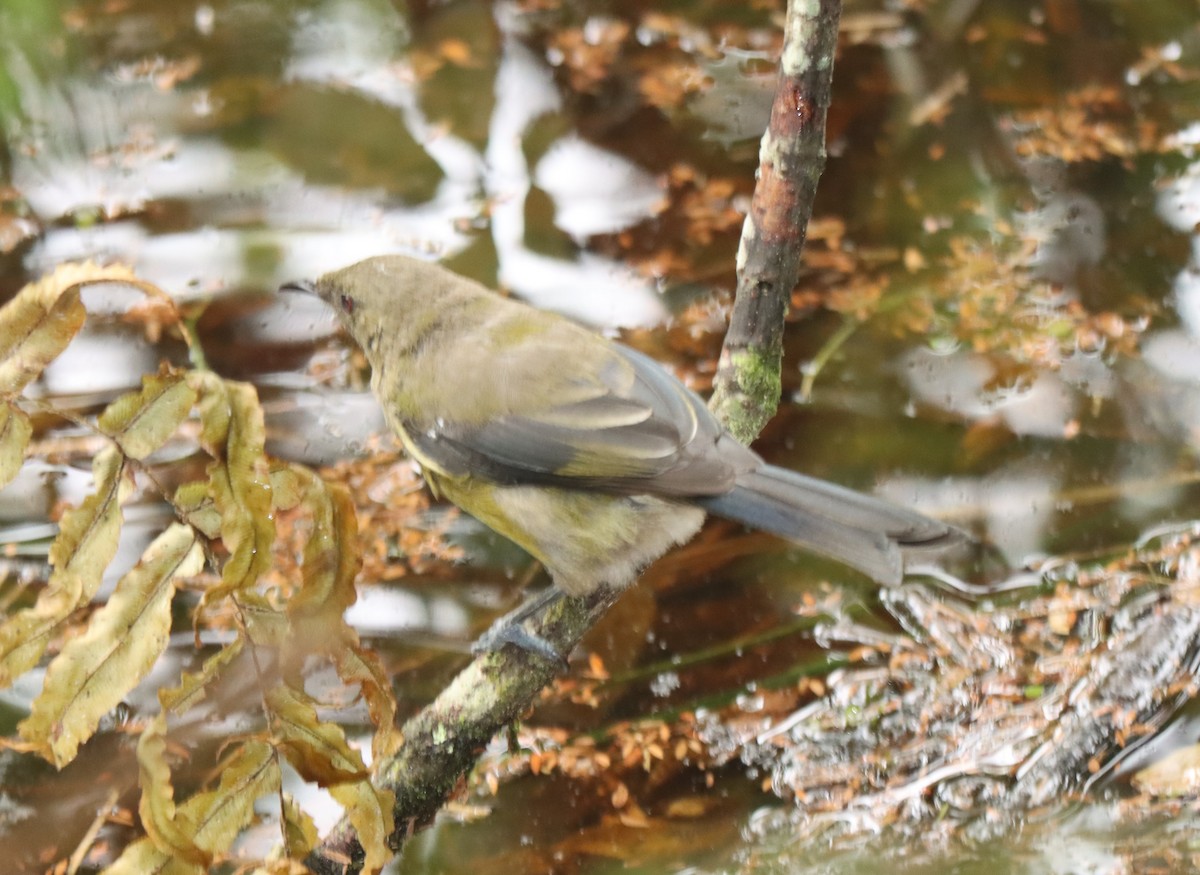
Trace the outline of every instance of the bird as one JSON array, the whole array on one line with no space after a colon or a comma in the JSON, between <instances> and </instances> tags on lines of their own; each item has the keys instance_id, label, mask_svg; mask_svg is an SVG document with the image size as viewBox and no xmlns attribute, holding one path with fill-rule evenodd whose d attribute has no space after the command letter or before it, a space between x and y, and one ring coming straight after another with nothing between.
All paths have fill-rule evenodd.
<instances>
[{"instance_id":1,"label":"bird","mask_svg":"<svg viewBox=\"0 0 1200 875\"><path fill-rule=\"evenodd\" d=\"M702 399L652 358L562 317L505 297L438 264L402 255L380 255L281 289L316 294L333 308L346 332L361 346L372 369L371 385L389 423L432 491L523 548L546 568L558 592L581 597L603 586L619 590L632 584L647 565L698 532L708 514L782 537L891 587L901 582L907 561L940 552L962 539L958 529L921 513L768 463L732 435L709 410ZM528 647L530 641L499 637Z\"/></svg>"}]
</instances>

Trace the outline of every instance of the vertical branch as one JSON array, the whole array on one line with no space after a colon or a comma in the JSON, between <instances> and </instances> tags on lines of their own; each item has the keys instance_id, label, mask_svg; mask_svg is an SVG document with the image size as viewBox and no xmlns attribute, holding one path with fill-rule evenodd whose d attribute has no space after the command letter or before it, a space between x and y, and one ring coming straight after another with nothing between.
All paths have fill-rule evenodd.
<instances>
[{"instance_id":1,"label":"vertical branch","mask_svg":"<svg viewBox=\"0 0 1200 875\"><path fill-rule=\"evenodd\" d=\"M779 75L769 125L761 141L758 177L750 209L744 223L737 264L738 278L735 304L723 348L710 407L740 441L751 442L776 410L780 396L783 324L790 296L798 278L802 251L817 185L825 160L825 120L829 104L841 0L789 0Z\"/></svg>"}]
</instances>

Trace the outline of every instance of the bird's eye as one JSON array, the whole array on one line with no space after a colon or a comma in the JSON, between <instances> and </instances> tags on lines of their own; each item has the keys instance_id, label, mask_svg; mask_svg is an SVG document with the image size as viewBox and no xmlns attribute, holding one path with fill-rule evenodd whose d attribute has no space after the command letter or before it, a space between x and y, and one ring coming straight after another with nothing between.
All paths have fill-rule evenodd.
<instances>
[{"instance_id":1,"label":"bird's eye","mask_svg":"<svg viewBox=\"0 0 1200 875\"><path fill-rule=\"evenodd\" d=\"M343 310L348 314L352 314L354 310L355 304L354 298L343 293L340 297L340 304Z\"/></svg>"}]
</instances>

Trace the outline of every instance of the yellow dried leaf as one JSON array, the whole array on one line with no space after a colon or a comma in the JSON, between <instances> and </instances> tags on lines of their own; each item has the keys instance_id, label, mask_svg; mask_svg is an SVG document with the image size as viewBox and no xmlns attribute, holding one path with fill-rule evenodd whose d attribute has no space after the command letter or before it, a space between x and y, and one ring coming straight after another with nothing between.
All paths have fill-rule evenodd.
<instances>
[{"instance_id":1,"label":"yellow dried leaf","mask_svg":"<svg viewBox=\"0 0 1200 875\"><path fill-rule=\"evenodd\" d=\"M120 505L127 498L131 485L125 476L124 461L116 449L110 447L98 452L93 462L93 476L95 491L76 508L63 514L59 524L59 532L49 551L49 560L57 571L77 574L83 582L83 598L90 599L99 587L104 571L115 555L121 523Z\"/></svg>"},{"instance_id":2,"label":"yellow dried leaf","mask_svg":"<svg viewBox=\"0 0 1200 875\"><path fill-rule=\"evenodd\" d=\"M0 310L0 395L10 397L22 391L27 384L40 375L44 368L62 352L82 326L86 316L77 288L71 288L55 298L47 300L37 294L26 294L33 286L28 286Z\"/></svg>"},{"instance_id":3,"label":"yellow dried leaf","mask_svg":"<svg viewBox=\"0 0 1200 875\"><path fill-rule=\"evenodd\" d=\"M281 484L291 498L289 505L301 508L310 519L309 536L304 545L301 570L302 585L286 606L290 629L287 639L302 660L318 648L328 654L344 682L358 686L377 728L372 747L377 759L397 749L399 741L394 725L396 705L389 678L376 657L361 648L357 634L345 623L344 612L356 599L354 580L361 563L355 507L347 489L339 484L329 484L305 468L290 465L272 472L273 483Z\"/></svg>"},{"instance_id":4,"label":"yellow dried leaf","mask_svg":"<svg viewBox=\"0 0 1200 875\"><path fill-rule=\"evenodd\" d=\"M194 838L195 826L185 819L177 817L170 767L166 760L166 715L161 713L144 730L138 742L137 755L141 793L138 810L142 825L150 839L158 849L174 858L205 867L211 863L211 856L196 845Z\"/></svg>"},{"instance_id":5,"label":"yellow dried leaf","mask_svg":"<svg viewBox=\"0 0 1200 875\"><path fill-rule=\"evenodd\" d=\"M142 838L127 846L119 858L111 865L103 871L101 875L206 875L209 871L208 867L175 858L163 852L148 838Z\"/></svg>"},{"instance_id":6,"label":"yellow dried leaf","mask_svg":"<svg viewBox=\"0 0 1200 875\"><path fill-rule=\"evenodd\" d=\"M16 612L0 624L0 688L9 687L16 678L37 664L58 624L71 614L81 602L82 585L78 577L68 574L56 574L39 596L34 606Z\"/></svg>"},{"instance_id":7,"label":"yellow dried leaf","mask_svg":"<svg viewBox=\"0 0 1200 875\"><path fill-rule=\"evenodd\" d=\"M209 493L221 517L221 537L230 554L222 571L222 582L205 593L205 602L236 592L248 590L271 566L271 547L275 537L269 470L265 454L265 429L262 410L254 387L248 384L223 381L209 374L190 372L189 377L198 391L202 443L215 460L209 465Z\"/></svg>"},{"instance_id":8,"label":"yellow dried leaf","mask_svg":"<svg viewBox=\"0 0 1200 875\"><path fill-rule=\"evenodd\" d=\"M112 438L130 458L143 459L162 446L187 417L196 400L196 392L181 372L165 371L158 374L143 377L142 390L124 395L112 402L98 418L99 429Z\"/></svg>"},{"instance_id":9,"label":"yellow dried leaf","mask_svg":"<svg viewBox=\"0 0 1200 875\"><path fill-rule=\"evenodd\" d=\"M14 679L37 663L56 627L80 605L91 599L98 588L104 572L116 552L121 522L120 506L130 488L120 453L110 447L98 453L93 462L94 491L79 506L64 513L59 525L59 533L49 551L49 559L56 569L34 606L15 613L0 624L0 688L10 685Z\"/></svg>"},{"instance_id":10,"label":"yellow dried leaf","mask_svg":"<svg viewBox=\"0 0 1200 875\"><path fill-rule=\"evenodd\" d=\"M304 492L307 487L307 478L312 475L305 469L298 466L286 464L280 464L271 470L270 475L273 503L276 510L285 511L295 508L303 498Z\"/></svg>"},{"instance_id":11,"label":"yellow dried leaf","mask_svg":"<svg viewBox=\"0 0 1200 875\"><path fill-rule=\"evenodd\" d=\"M24 455L32 433L32 427L28 416L19 408L10 402L0 404L0 487L7 485L17 475L24 461Z\"/></svg>"},{"instance_id":12,"label":"yellow dried leaf","mask_svg":"<svg viewBox=\"0 0 1200 875\"><path fill-rule=\"evenodd\" d=\"M280 648L290 640L291 628L284 611L276 607L261 593L254 591L238 593L236 599L238 613L250 641L254 646Z\"/></svg>"},{"instance_id":13,"label":"yellow dried leaf","mask_svg":"<svg viewBox=\"0 0 1200 875\"><path fill-rule=\"evenodd\" d=\"M304 811L290 794L283 792L282 818L284 841L284 851L289 858L301 859L308 855L319 843L319 834L311 817Z\"/></svg>"},{"instance_id":14,"label":"yellow dried leaf","mask_svg":"<svg viewBox=\"0 0 1200 875\"><path fill-rule=\"evenodd\" d=\"M48 275L22 288L0 311L0 395L12 395L18 393L64 350L84 322L86 314L79 297L79 287L90 283L105 282L129 282L141 287L146 285L137 280L131 269L122 265L100 266L90 262L64 264Z\"/></svg>"},{"instance_id":15,"label":"yellow dried leaf","mask_svg":"<svg viewBox=\"0 0 1200 875\"><path fill-rule=\"evenodd\" d=\"M358 685L375 729L372 744L373 760L377 762L391 755L399 748L402 738L395 724L397 705L390 678L377 654L362 647L355 632L347 626L331 654L338 674L344 683Z\"/></svg>"},{"instance_id":16,"label":"yellow dried leaf","mask_svg":"<svg viewBox=\"0 0 1200 875\"><path fill-rule=\"evenodd\" d=\"M315 702L306 694L286 684L280 684L267 694L266 703L271 712L275 744L286 756L301 776L324 787L355 781L367 777L367 770L360 754L349 745L341 728L335 724L319 720L315 708Z\"/></svg>"},{"instance_id":17,"label":"yellow dried leaf","mask_svg":"<svg viewBox=\"0 0 1200 875\"><path fill-rule=\"evenodd\" d=\"M363 779L354 782L339 784L330 788L331 795L342 805L364 851L363 872L378 872L390 861L392 854L388 842L388 837L394 829L394 794L390 791L372 786L369 780Z\"/></svg>"},{"instance_id":18,"label":"yellow dried leaf","mask_svg":"<svg viewBox=\"0 0 1200 875\"><path fill-rule=\"evenodd\" d=\"M225 667L241 654L244 646L244 639L239 636L207 659L199 671L183 673L179 684L175 687L160 689L157 694L162 709L182 713L203 699L209 686Z\"/></svg>"},{"instance_id":19,"label":"yellow dried leaf","mask_svg":"<svg viewBox=\"0 0 1200 875\"><path fill-rule=\"evenodd\" d=\"M178 522L166 530L148 547L138 564L119 581L107 604L95 613L84 634L69 641L47 669L42 692L32 703L30 715L18 727L22 737L39 748L40 753L60 768L73 759L81 743L91 736L102 717L142 679L165 648L171 621L170 610L176 576L196 574L203 566L203 555L190 528Z\"/></svg>"},{"instance_id":20,"label":"yellow dried leaf","mask_svg":"<svg viewBox=\"0 0 1200 875\"><path fill-rule=\"evenodd\" d=\"M327 484L313 473L294 465L294 472L304 485L300 503L311 519L311 532L304 546L302 566L302 587L289 601L288 614L301 639L307 638L303 625L308 624L322 630L342 623L342 615L356 600L354 580L361 563L358 545L358 532L355 508L348 491L343 486ZM327 637L327 631L316 639Z\"/></svg>"},{"instance_id":21,"label":"yellow dried leaf","mask_svg":"<svg viewBox=\"0 0 1200 875\"><path fill-rule=\"evenodd\" d=\"M198 411L201 427L200 442L205 451L215 458L222 457L229 432L231 412L225 384L217 375L207 371L190 371L187 377L198 395Z\"/></svg>"},{"instance_id":22,"label":"yellow dried leaf","mask_svg":"<svg viewBox=\"0 0 1200 875\"><path fill-rule=\"evenodd\" d=\"M192 841L195 847L212 856L226 852L242 829L252 821L254 801L266 795L278 793L280 778L273 750L267 743L251 741L242 744L230 759L221 765L221 781L216 790L199 793L177 807L175 819L181 823L190 824ZM117 861L104 871L103 875L186 875L206 873L207 868L186 862L157 847L148 837L128 846Z\"/></svg>"},{"instance_id":23,"label":"yellow dried leaf","mask_svg":"<svg viewBox=\"0 0 1200 875\"><path fill-rule=\"evenodd\" d=\"M220 537L221 516L215 505L209 492L209 485L207 481L192 481L179 486L171 500L176 511L182 519L200 532L208 539L214 540Z\"/></svg>"},{"instance_id":24,"label":"yellow dried leaf","mask_svg":"<svg viewBox=\"0 0 1200 875\"><path fill-rule=\"evenodd\" d=\"M90 284L110 282L127 283L143 288L146 284L137 278L131 267L122 264L100 265L90 261L64 263L55 268L51 273L23 287L12 300L27 298L46 308L54 303L68 290Z\"/></svg>"}]
</instances>

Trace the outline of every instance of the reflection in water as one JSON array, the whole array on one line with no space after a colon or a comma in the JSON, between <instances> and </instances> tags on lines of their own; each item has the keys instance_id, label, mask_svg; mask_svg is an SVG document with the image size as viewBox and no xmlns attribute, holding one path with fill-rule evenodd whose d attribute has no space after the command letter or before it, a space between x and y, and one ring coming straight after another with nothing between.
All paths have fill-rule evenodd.
<instances>
[{"instance_id":1,"label":"reflection in water","mask_svg":"<svg viewBox=\"0 0 1200 875\"><path fill-rule=\"evenodd\" d=\"M1064 436L1068 424L1077 414L1077 400L1057 374L1047 372L1038 374L1029 382L998 386L996 382L1002 378L995 363L984 357L970 352L957 352L940 356L928 349L917 348L906 354L900 369L915 399L951 412L969 421L977 421L995 418L1002 421L1015 434L1058 438Z\"/></svg>"},{"instance_id":2,"label":"reflection in water","mask_svg":"<svg viewBox=\"0 0 1200 875\"><path fill-rule=\"evenodd\" d=\"M666 313L652 285L614 263L585 252L571 261L535 253L526 243L525 200L531 189L531 175L523 151L525 133L541 118L562 108L545 61L536 58L512 35L504 37L494 85L495 99L485 154L424 118L417 77L400 59L382 52L374 65L359 50L360 41L380 50L375 32L380 23L358 14L338 22L338 39L324 39L327 22L311 24L322 36L301 32L289 75L297 79L355 89L399 111L409 131L445 175L433 199L418 208L392 208L380 213L377 223L392 236L391 244L368 251L361 244L347 249L342 238L314 239L303 250L303 263L288 261L298 275L314 275L352 262L362 257L402 247L433 250L442 258L461 252L473 239L457 231L458 220L479 213L481 197L487 200L488 228L497 257L499 281L525 299L597 326L644 325L660 322ZM555 200L560 228L580 234L619 230L648 215L661 195L654 180L622 158L585 144L571 134L550 148L538 169L539 181Z\"/></svg>"},{"instance_id":3,"label":"reflection in water","mask_svg":"<svg viewBox=\"0 0 1200 875\"><path fill-rule=\"evenodd\" d=\"M365 96L399 121L443 175L431 198L402 206L375 190L315 185L302 163L322 157L288 148L289 157L220 136L231 98L209 85L197 89L186 81L168 89L155 88L152 78L131 76L96 83L64 77L41 80L16 50L8 61L26 123L14 131L18 143L12 181L44 222L97 210L105 218L141 213L153 204L184 199L207 228L165 234L142 221L112 222L93 228L51 228L27 260L32 271L43 271L64 260L101 256L135 262L144 277L178 294L255 286L270 287L288 279L315 275L384 251L428 251L444 258L464 251L477 237L467 231L484 212L502 283L521 296L600 327L659 323L667 314L653 285L606 259L585 252L569 258L547 256L529 249L524 211L532 176L522 149L530 125L562 108L547 66L511 35L504 36L494 85L496 96L485 152L425 116L420 79L408 64L408 25L390 5L342 2L299 16L284 80ZM625 159L568 135L549 147L535 170L540 185L552 196L561 228L577 236L619 230L652 214L662 194L656 180ZM305 121L342 137L355 136L327 115ZM286 115L266 120L268 139L273 125L291 125ZM304 127L290 126L284 144L305 135ZM272 253L267 273L256 252Z\"/></svg>"}]
</instances>

